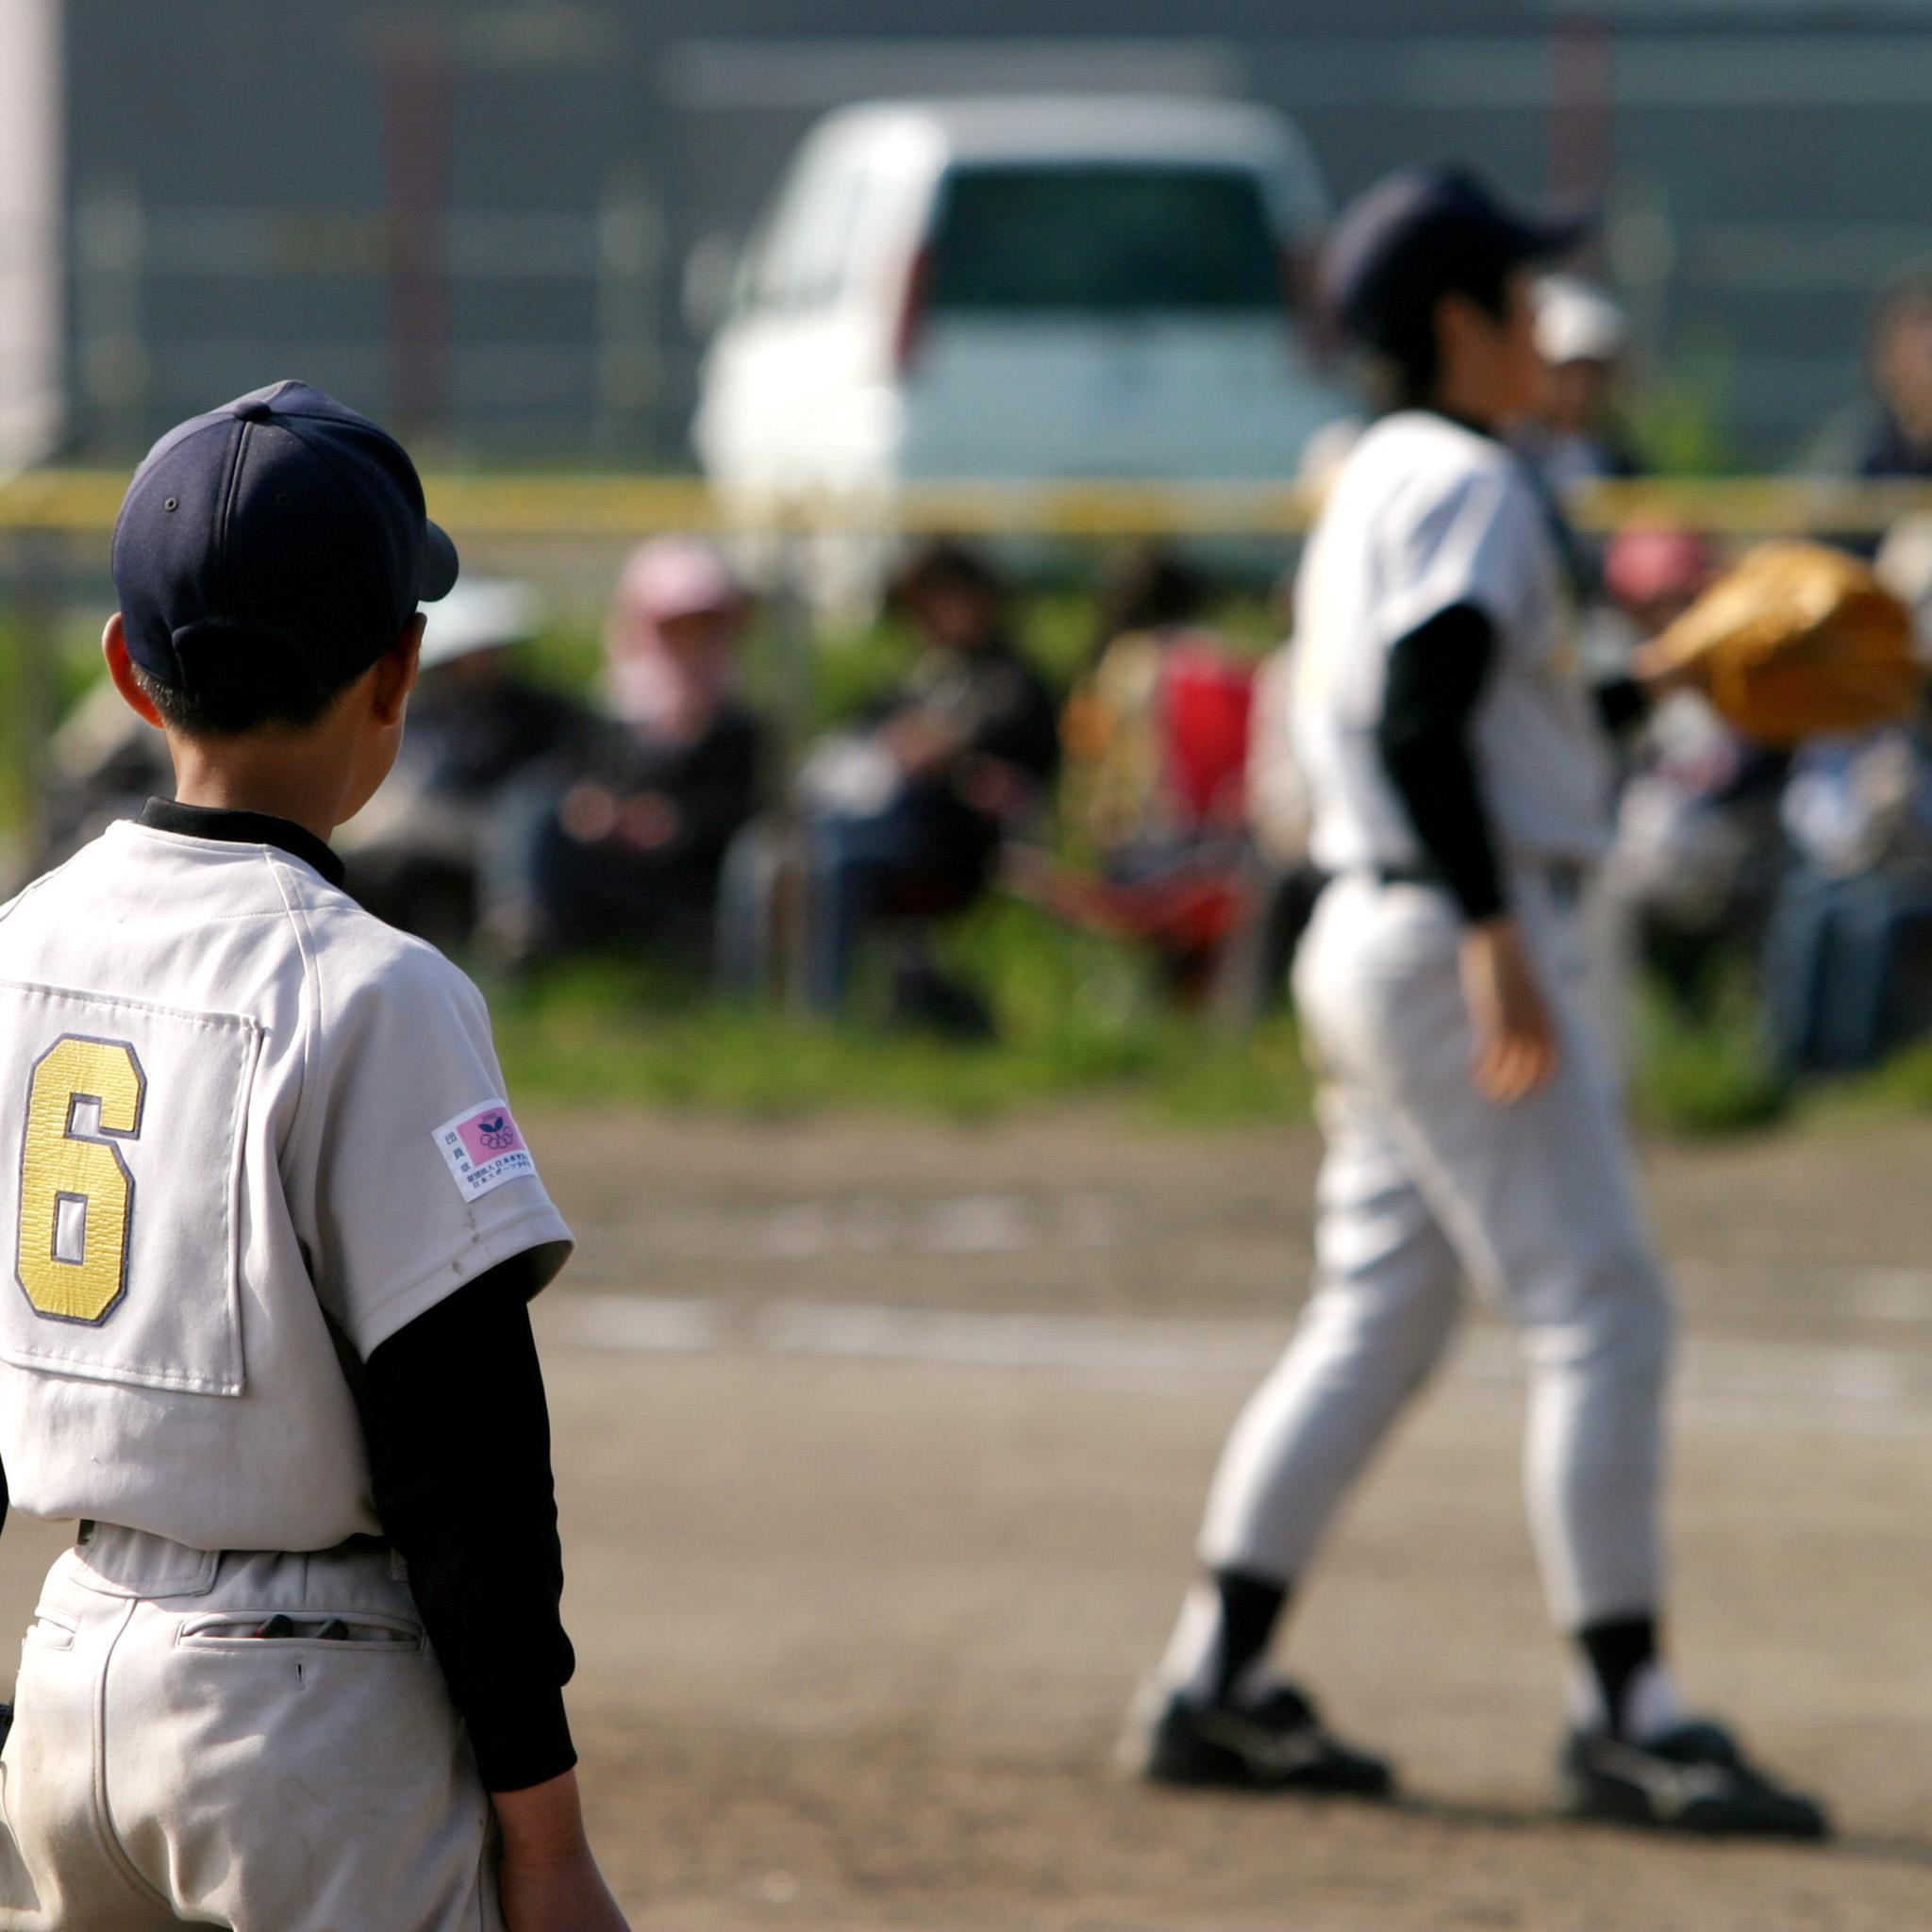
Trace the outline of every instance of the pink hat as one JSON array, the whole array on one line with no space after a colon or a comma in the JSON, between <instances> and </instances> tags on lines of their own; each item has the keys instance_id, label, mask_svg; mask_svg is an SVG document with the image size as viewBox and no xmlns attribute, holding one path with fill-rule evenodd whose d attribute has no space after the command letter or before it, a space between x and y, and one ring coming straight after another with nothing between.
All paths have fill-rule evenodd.
<instances>
[{"instance_id":1,"label":"pink hat","mask_svg":"<svg viewBox=\"0 0 1932 1932\"><path fill-rule=\"evenodd\" d=\"M1707 538L1675 525L1640 525L1620 530L1609 545L1604 564L1604 585L1613 599L1627 607L1642 606L1668 598L1695 596L1717 572L1718 553Z\"/></svg>"},{"instance_id":2,"label":"pink hat","mask_svg":"<svg viewBox=\"0 0 1932 1932\"><path fill-rule=\"evenodd\" d=\"M737 611L745 602L744 591L714 550L708 544L683 537L660 537L647 541L632 554L622 575L618 591L619 607L652 626L675 618L701 613Z\"/></svg>"}]
</instances>

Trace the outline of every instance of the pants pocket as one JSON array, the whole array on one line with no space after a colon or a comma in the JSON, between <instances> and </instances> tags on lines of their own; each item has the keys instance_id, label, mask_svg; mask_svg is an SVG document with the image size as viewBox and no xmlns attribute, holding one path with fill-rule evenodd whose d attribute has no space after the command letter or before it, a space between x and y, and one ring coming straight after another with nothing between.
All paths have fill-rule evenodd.
<instances>
[{"instance_id":1,"label":"pants pocket","mask_svg":"<svg viewBox=\"0 0 1932 1932\"><path fill-rule=\"evenodd\" d=\"M25 1650L68 1651L73 1648L78 1630L77 1621L43 1607L37 1610L35 1620L28 1627L23 1641Z\"/></svg>"},{"instance_id":2,"label":"pants pocket","mask_svg":"<svg viewBox=\"0 0 1932 1932\"><path fill-rule=\"evenodd\" d=\"M359 1609L336 1612L306 1606L299 1612L260 1610L199 1614L183 1619L175 1639L176 1648L258 1656L297 1652L379 1658L421 1656L427 1640L420 1624L407 1618Z\"/></svg>"}]
</instances>

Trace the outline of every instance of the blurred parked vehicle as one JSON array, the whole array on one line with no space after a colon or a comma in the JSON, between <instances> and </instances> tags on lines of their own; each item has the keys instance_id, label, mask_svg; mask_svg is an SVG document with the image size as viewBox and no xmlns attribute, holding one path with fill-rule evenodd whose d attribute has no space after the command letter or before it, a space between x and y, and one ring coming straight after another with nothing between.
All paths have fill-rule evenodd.
<instances>
[{"instance_id":1,"label":"blurred parked vehicle","mask_svg":"<svg viewBox=\"0 0 1932 1932\"><path fill-rule=\"evenodd\" d=\"M1298 133L1278 112L1242 104L1185 99L1015 98L857 106L831 115L808 136L743 257L732 303L706 360L694 436L708 474L748 528L769 527L798 500L874 510L910 478L1271 479L1293 475L1307 438L1350 407L1322 365L1310 267L1326 205L1316 167ZM848 589L875 590L886 555L847 553Z\"/></svg>"}]
</instances>

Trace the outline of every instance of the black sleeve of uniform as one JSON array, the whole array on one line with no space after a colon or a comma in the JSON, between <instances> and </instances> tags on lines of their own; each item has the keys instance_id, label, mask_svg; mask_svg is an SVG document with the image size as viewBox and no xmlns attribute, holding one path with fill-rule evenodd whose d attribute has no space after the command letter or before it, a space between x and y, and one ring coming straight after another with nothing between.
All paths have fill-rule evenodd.
<instances>
[{"instance_id":1,"label":"black sleeve of uniform","mask_svg":"<svg viewBox=\"0 0 1932 1932\"><path fill-rule=\"evenodd\" d=\"M1488 616L1471 605L1457 605L1439 613L1397 641L1391 655L1382 712L1374 732L1381 759L1433 871L1440 874L1468 922L1477 923L1502 911L1505 902L1497 853L1471 755L1470 733L1473 717L1494 660L1498 639Z\"/></svg>"},{"instance_id":2,"label":"black sleeve of uniform","mask_svg":"<svg viewBox=\"0 0 1932 1932\"><path fill-rule=\"evenodd\" d=\"M486 1789L521 1790L560 1774L576 1762L560 1692L575 1663L559 1614L562 1577L544 1391L527 1310L528 1274L519 1257L486 1273L406 1325L367 1357L362 1396L378 1518L407 1562L411 1588L456 1707L466 1722Z\"/></svg>"}]
</instances>

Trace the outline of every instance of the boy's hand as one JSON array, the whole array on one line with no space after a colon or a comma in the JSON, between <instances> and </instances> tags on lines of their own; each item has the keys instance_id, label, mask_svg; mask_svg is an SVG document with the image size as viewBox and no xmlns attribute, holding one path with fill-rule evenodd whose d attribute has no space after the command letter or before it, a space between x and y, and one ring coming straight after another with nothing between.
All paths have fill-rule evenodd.
<instances>
[{"instance_id":1,"label":"boy's hand","mask_svg":"<svg viewBox=\"0 0 1932 1932\"><path fill-rule=\"evenodd\" d=\"M503 1840L499 1877L500 1899L508 1932L628 1932L627 1923L606 1885L585 1836L575 1772L525 1790L492 1794Z\"/></svg>"},{"instance_id":2,"label":"boy's hand","mask_svg":"<svg viewBox=\"0 0 1932 1932\"><path fill-rule=\"evenodd\" d=\"M626 1920L608 1890L587 1844L575 1859L556 1864L524 1864L513 1860L506 1850L499 1875L500 1899L508 1932L629 1932Z\"/></svg>"},{"instance_id":3,"label":"boy's hand","mask_svg":"<svg viewBox=\"0 0 1932 1932\"><path fill-rule=\"evenodd\" d=\"M1500 915L1470 929L1462 941L1460 963L1464 995L1474 1034L1472 1074L1478 1092L1498 1105L1514 1105L1546 1082L1556 1071L1558 1052L1555 1028L1515 922Z\"/></svg>"}]
</instances>

